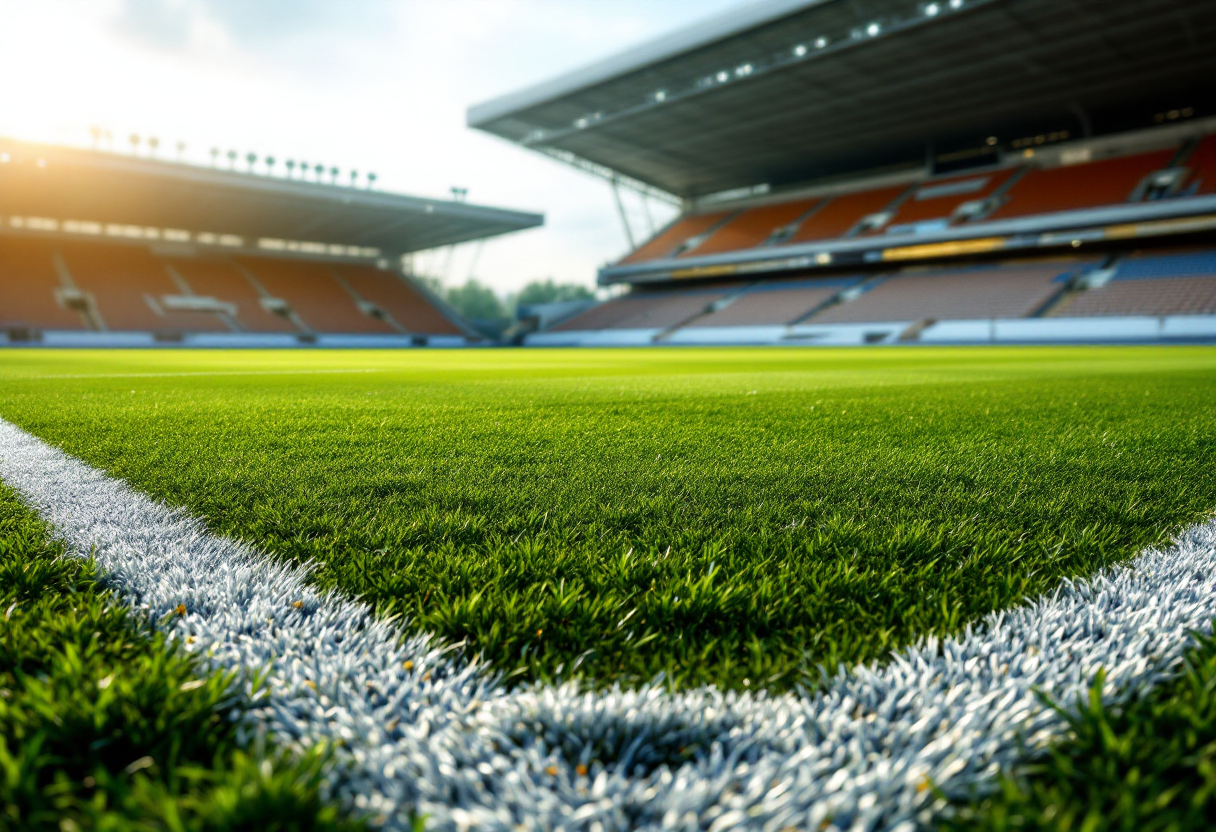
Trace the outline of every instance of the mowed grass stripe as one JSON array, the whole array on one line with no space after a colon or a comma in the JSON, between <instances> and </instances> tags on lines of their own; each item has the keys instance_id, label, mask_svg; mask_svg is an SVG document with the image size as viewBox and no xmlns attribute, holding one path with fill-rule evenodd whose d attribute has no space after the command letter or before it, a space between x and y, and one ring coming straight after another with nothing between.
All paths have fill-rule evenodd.
<instances>
[{"instance_id":1,"label":"mowed grass stripe","mask_svg":"<svg viewBox=\"0 0 1216 832\"><path fill-rule=\"evenodd\" d=\"M402 614L414 632L437 634L520 681L578 677L593 685L642 684L663 673L669 685L779 690L819 683L818 666L866 662L927 634L958 633L963 625L1159 543L1216 507L1216 353L1208 348L485 351L473 353L37 353L9 355L0 413L161 499L191 509L214 531L256 542L288 563L314 563L313 585L362 597L382 615ZM379 372L351 377L22 380L29 373L286 369L303 363L318 369L371 368Z\"/></svg>"},{"instance_id":2,"label":"mowed grass stripe","mask_svg":"<svg viewBox=\"0 0 1216 832\"><path fill-rule=\"evenodd\" d=\"M160 830L202 829L355 830L357 825L343 820L321 800L320 756L295 759L243 749L238 727L247 706L227 675L213 673L133 615L126 603L109 589L93 562L68 555L41 521L0 484L0 768L0 829L69 831L87 829Z\"/></svg>"},{"instance_id":3,"label":"mowed grass stripe","mask_svg":"<svg viewBox=\"0 0 1216 832\"><path fill-rule=\"evenodd\" d=\"M896 655L891 663L838 674L816 697L725 695L717 689L581 692L574 686L507 689L473 667L460 668L418 639L398 646L391 630L355 604L310 594L296 573L256 560L256 552L202 532L197 525L0 421L0 474L30 499L78 549L90 548L154 614L180 602L175 629L188 633L213 661L244 673L266 663L265 696L256 715L273 734L309 748L325 738L340 740L330 777L349 805L376 812L376 821L396 830L416 826L422 816L432 828L516 829L520 824L551 828L567 823L621 830L679 823L692 828L874 828L909 832L947 809L944 799L971 793L1024 754L1065 733L1070 713L1043 707L1042 694L1073 702L1098 677L1097 693L1118 702L1140 693L1172 671L1192 632L1207 627L1216 610L1216 522L1193 529L1175 546L1077 584L1066 583L1048 598L1025 608L994 614L962 639L930 640Z\"/></svg>"}]
</instances>

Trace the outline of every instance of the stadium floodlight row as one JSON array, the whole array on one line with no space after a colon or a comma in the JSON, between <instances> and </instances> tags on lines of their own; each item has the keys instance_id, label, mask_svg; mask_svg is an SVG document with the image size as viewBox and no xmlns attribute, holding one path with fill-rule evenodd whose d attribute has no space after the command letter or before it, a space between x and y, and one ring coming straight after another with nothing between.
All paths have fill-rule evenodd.
<instances>
[{"instance_id":1,"label":"stadium floodlight row","mask_svg":"<svg viewBox=\"0 0 1216 832\"><path fill-rule=\"evenodd\" d=\"M263 345L389 343L466 343L478 335L424 287L402 272L402 255L535 227L544 221L539 215L448 201L247 174L107 153L0 139L0 340L72 345L177 343Z\"/></svg>"},{"instance_id":2,"label":"stadium floodlight row","mask_svg":"<svg viewBox=\"0 0 1216 832\"><path fill-rule=\"evenodd\" d=\"M549 82L469 109L470 125L649 191L665 191L682 201L682 215L620 260L600 269L600 284L627 284L632 293L528 337L532 344L759 343L842 343L1206 339L1216 337L1216 278L1210 257L1193 258L1165 293L1118 291L1122 260L1160 253L1161 246L1209 251L1216 234L1216 56L1202 45L1216 30L1216 7L1191 0L1111 4L1097 10L1076 2L973 0L925 3L885 0L865 7L823 0L771 0L738 10ZM878 303L887 296L916 302ZM976 268L1004 262L1009 270Z\"/></svg>"}]
</instances>

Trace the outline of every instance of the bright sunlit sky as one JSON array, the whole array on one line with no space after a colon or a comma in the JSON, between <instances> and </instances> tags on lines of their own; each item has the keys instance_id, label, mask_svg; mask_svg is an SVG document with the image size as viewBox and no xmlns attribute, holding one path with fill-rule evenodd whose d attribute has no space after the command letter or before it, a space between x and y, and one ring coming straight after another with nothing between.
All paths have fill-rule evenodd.
<instances>
[{"instance_id":1,"label":"bright sunlit sky","mask_svg":"<svg viewBox=\"0 0 1216 832\"><path fill-rule=\"evenodd\" d=\"M87 146L92 124L112 131L115 151L131 152L126 137L133 133L159 138L161 158L175 158L177 141L186 142L186 159L209 165L211 147L306 161L378 173L380 189L430 196L448 196L452 186L469 188L469 202L544 212L546 227L489 241L478 255L475 245L461 247L453 257L420 257L420 270L446 272L447 283L461 283L471 274L505 293L539 277L591 284L597 266L622 254L627 246L607 183L465 127L466 107L553 76L751 0L0 0L0 135Z\"/></svg>"}]
</instances>

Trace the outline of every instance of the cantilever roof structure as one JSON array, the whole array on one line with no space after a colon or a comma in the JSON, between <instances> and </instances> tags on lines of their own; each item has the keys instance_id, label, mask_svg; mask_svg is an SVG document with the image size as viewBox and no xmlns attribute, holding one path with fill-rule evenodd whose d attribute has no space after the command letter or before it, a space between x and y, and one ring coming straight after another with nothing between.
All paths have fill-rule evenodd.
<instances>
[{"instance_id":1,"label":"cantilever roof structure","mask_svg":"<svg viewBox=\"0 0 1216 832\"><path fill-rule=\"evenodd\" d=\"M685 198L762 185L778 187L852 171L923 163L928 155L997 137L1002 143L1017 137L1016 130L1069 129L1075 137L1147 126L1154 106L1191 107L1201 114L1216 111L1216 5L1208 0L1122 0L1112 4L1083 0L764 0L550 81L469 109L468 124L538 151L613 172Z\"/></svg>"},{"instance_id":2,"label":"cantilever roof structure","mask_svg":"<svg viewBox=\"0 0 1216 832\"><path fill-rule=\"evenodd\" d=\"M79 227L180 229L217 238L240 238L246 247L257 247L258 241L297 242L396 255L484 238L542 225L542 215L363 189L250 174L108 153L0 139L0 217L24 223L27 218Z\"/></svg>"}]
</instances>

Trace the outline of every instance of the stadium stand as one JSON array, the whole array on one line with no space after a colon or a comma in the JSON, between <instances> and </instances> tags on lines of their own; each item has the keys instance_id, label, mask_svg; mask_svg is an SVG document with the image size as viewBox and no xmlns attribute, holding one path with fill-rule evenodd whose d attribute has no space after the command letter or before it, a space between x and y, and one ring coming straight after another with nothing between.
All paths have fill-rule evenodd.
<instances>
[{"instance_id":1,"label":"stadium stand","mask_svg":"<svg viewBox=\"0 0 1216 832\"><path fill-rule=\"evenodd\" d=\"M793 243L823 240L844 236L856 228L865 217L890 209L893 203L909 190L908 185L898 185L839 195L832 198L824 205L801 223L797 232L787 241Z\"/></svg>"},{"instance_id":2,"label":"stadium stand","mask_svg":"<svg viewBox=\"0 0 1216 832\"><path fill-rule=\"evenodd\" d=\"M1008 218L1116 204L1128 201L1137 185L1149 174L1167 167L1176 151L1169 149L1065 166L1031 170L1010 189L1007 202L990 215L990 219Z\"/></svg>"},{"instance_id":3,"label":"stadium stand","mask_svg":"<svg viewBox=\"0 0 1216 832\"><path fill-rule=\"evenodd\" d=\"M927 222L939 222L944 225L950 222L955 211L964 203L988 198L1011 179L1016 170L1006 169L931 180L919 186L908 198L903 201L887 225L885 230L892 233Z\"/></svg>"},{"instance_id":4,"label":"stadium stand","mask_svg":"<svg viewBox=\"0 0 1216 832\"><path fill-rule=\"evenodd\" d=\"M1185 166L1191 171L1185 192L1196 194L1211 194L1216 193L1216 135L1209 135L1200 142Z\"/></svg>"},{"instance_id":5,"label":"stadium stand","mask_svg":"<svg viewBox=\"0 0 1216 832\"><path fill-rule=\"evenodd\" d=\"M1140 315L1164 316L1171 315L1216 315L1216 250L1203 250L1165 254L1141 254L1121 261L1108 281L1100 286L1076 293L1071 299L1051 312L1056 317L1078 317Z\"/></svg>"},{"instance_id":6,"label":"stadium stand","mask_svg":"<svg viewBox=\"0 0 1216 832\"><path fill-rule=\"evenodd\" d=\"M966 319L1015 318L1029 315L1060 291L1063 278L1084 266L1074 263L1055 262L1044 264L997 265L945 270L910 269L890 277L877 279L873 287L850 302L834 305L813 316L812 323L860 323L930 319Z\"/></svg>"},{"instance_id":7,"label":"stadium stand","mask_svg":"<svg viewBox=\"0 0 1216 832\"><path fill-rule=\"evenodd\" d=\"M822 203L822 199L812 199L758 207L743 211L719 227L691 254L704 255L750 248L769 242L778 231L789 228Z\"/></svg>"},{"instance_id":8,"label":"stadium stand","mask_svg":"<svg viewBox=\"0 0 1216 832\"><path fill-rule=\"evenodd\" d=\"M166 261L186 282L194 294L215 299L236 308L234 318L240 331L255 333L292 333L297 330L289 320L266 309L261 303L262 296L242 271L228 260L215 258L173 258Z\"/></svg>"},{"instance_id":9,"label":"stadium stand","mask_svg":"<svg viewBox=\"0 0 1216 832\"><path fill-rule=\"evenodd\" d=\"M860 277L798 281L771 281L754 286L725 305L695 320L692 325L700 327L752 326L784 325L794 322L830 300L842 290L857 284L862 278Z\"/></svg>"},{"instance_id":10,"label":"stadium stand","mask_svg":"<svg viewBox=\"0 0 1216 832\"><path fill-rule=\"evenodd\" d=\"M109 331L124 332L142 331L213 332L227 331L228 327L214 313L166 309L161 300L166 296L180 295L180 288L175 284L164 263L144 249L135 246L64 242L57 247L72 280L78 288L92 297L102 325Z\"/></svg>"},{"instance_id":11,"label":"stadium stand","mask_svg":"<svg viewBox=\"0 0 1216 832\"><path fill-rule=\"evenodd\" d=\"M710 305L737 290L737 286L731 285L706 289L660 292L637 291L627 296L609 301L572 318L555 327L552 331L571 331L601 329L664 329L680 325L703 313Z\"/></svg>"},{"instance_id":12,"label":"stadium stand","mask_svg":"<svg viewBox=\"0 0 1216 832\"><path fill-rule=\"evenodd\" d=\"M689 242L705 234L729 216L729 212L717 212L708 214L684 216L680 218L637 249L624 259L621 263L630 263L665 258L678 255Z\"/></svg>"},{"instance_id":13,"label":"stadium stand","mask_svg":"<svg viewBox=\"0 0 1216 832\"><path fill-rule=\"evenodd\" d=\"M388 317L408 333L461 335L460 329L442 314L416 289L396 274L388 271L360 265L340 265L332 268L362 298L384 312Z\"/></svg>"},{"instance_id":14,"label":"stadium stand","mask_svg":"<svg viewBox=\"0 0 1216 832\"><path fill-rule=\"evenodd\" d=\"M272 297L283 300L308 328L318 333L363 334L389 334L396 331L388 323L360 310L355 299L338 281L327 264L311 262L239 257L237 263L259 282Z\"/></svg>"},{"instance_id":15,"label":"stadium stand","mask_svg":"<svg viewBox=\"0 0 1216 832\"><path fill-rule=\"evenodd\" d=\"M14 239L0 246L0 326L41 328L50 327L68 330L85 329L84 320L79 312L69 308L61 291L63 287L53 264L53 256L49 246L40 241Z\"/></svg>"}]
</instances>

